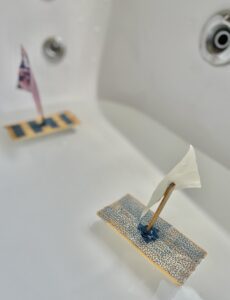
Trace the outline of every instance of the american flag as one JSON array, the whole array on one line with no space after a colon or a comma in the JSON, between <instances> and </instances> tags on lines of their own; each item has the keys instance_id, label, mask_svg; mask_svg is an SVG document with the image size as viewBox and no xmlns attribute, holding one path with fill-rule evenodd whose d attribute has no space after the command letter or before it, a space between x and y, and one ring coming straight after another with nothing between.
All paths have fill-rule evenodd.
<instances>
[{"instance_id":1,"label":"american flag","mask_svg":"<svg viewBox=\"0 0 230 300\"><path fill-rule=\"evenodd\" d=\"M35 103L37 110L39 115L44 119L43 109L42 106L37 84L30 66L28 55L25 49L21 45L21 63L19 68L18 83L18 88L25 90L31 93L32 93Z\"/></svg>"}]
</instances>

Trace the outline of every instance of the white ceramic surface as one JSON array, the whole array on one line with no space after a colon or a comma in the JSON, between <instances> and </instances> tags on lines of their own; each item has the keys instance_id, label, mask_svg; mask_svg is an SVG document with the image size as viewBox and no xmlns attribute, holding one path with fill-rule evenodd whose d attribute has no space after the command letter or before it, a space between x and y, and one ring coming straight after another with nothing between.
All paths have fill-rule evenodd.
<instances>
[{"instance_id":1,"label":"white ceramic surface","mask_svg":"<svg viewBox=\"0 0 230 300\"><path fill-rule=\"evenodd\" d=\"M173 1L165 0L160 1L152 0L141 1L137 0L115 1L112 6L111 15L108 24L108 28L99 77L99 97L132 105L170 128L184 138L230 168L230 158L229 154L230 142L228 138L230 126L229 112L230 108L229 96L230 92L230 65L220 68L211 66L201 58L199 48L200 36L203 25L213 14L230 7L230 2L221 0L191 1L177 0Z\"/></svg>"},{"instance_id":2,"label":"white ceramic surface","mask_svg":"<svg viewBox=\"0 0 230 300\"><path fill-rule=\"evenodd\" d=\"M214 11L226 8L227 2L214 0L186 2L182 1L92 0L41 1L37 0L0 0L0 31L2 40L0 52L2 59L0 73L0 112L1 124L36 116L30 94L15 89L16 75L19 59L19 44L23 43L29 52L42 94L46 113L53 112L63 108L72 109L83 123L76 130L24 143L14 143L10 141L4 129L0 130L0 300L80 299L84 300L131 299L181 300L214 299L228 300L230 264L230 229L229 212L230 206L228 198L230 177L228 150L230 145L228 139L228 98L229 90L228 79L229 67L216 69L203 62L199 55L198 38L201 26ZM190 142L199 147L198 158L203 186L202 190L192 190L185 193L175 192L162 216L208 251L208 256L182 288L176 287L101 221L96 217L96 211L127 193L131 193L146 204L153 189L161 178L185 153ZM52 34L62 35L66 42L68 50L66 58L58 66L47 64L40 52L43 39ZM167 39L162 39L162 32L167 35ZM170 43L170 52L165 51Z\"/></svg>"},{"instance_id":3,"label":"white ceramic surface","mask_svg":"<svg viewBox=\"0 0 230 300\"><path fill-rule=\"evenodd\" d=\"M203 210L202 205L213 207L217 199L209 199L209 186L213 183L212 172L230 181L230 173L198 151L198 159L204 187L203 191L196 190L192 196L176 191L162 214L166 219L207 250L208 255L184 286L180 288L174 286L158 271L141 256L124 240L99 219L96 215L97 210L128 193L147 203L153 189L169 165L173 165L187 148L186 143L157 123L135 110L115 104L102 103L100 107L90 104L81 104L67 103L68 108L73 110L82 121L76 132L68 132L41 139L23 143L15 143L10 141L4 129L0 129L0 188L1 192L0 221L0 298L8 300L15 299L96 299L175 299L179 300L196 299L217 299L221 294L221 299L228 300L228 274L230 270L230 242L228 233L207 210ZM151 152L154 158L149 157L134 144L133 136ZM146 126L153 136L160 136L155 147L153 140L146 140ZM31 115L31 111L19 113L23 118ZM168 164L160 163L163 156L168 157ZM50 111L58 110L60 106L49 106ZM5 120L12 119L14 115L9 115ZM130 137L125 137L128 132Z\"/></svg>"},{"instance_id":4,"label":"white ceramic surface","mask_svg":"<svg viewBox=\"0 0 230 300\"><path fill-rule=\"evenodd\" d=\"M0 114L9 111L26 109L27 107L34 107L29 94L16 91L17 71L20 61L20 45L23 44L28 51L33 69L39 85L43 99L44 104L60 102L67 100L71 101L77 99L88 101L95 100L96 86L96 82L100 60L106 30L107 19L110 13L110 1L106 0L67 0L63 1L59 0L48 1L44 0L0 0L0 25L1 47L0 51L1 59L0 79L1 83L0 94L1 99ZM67 50L67 54L63 61L56 65L47 62L42 55L42 45L45 39L54 35L61 36L66 44Z\"/></svg>"}]
</instances>

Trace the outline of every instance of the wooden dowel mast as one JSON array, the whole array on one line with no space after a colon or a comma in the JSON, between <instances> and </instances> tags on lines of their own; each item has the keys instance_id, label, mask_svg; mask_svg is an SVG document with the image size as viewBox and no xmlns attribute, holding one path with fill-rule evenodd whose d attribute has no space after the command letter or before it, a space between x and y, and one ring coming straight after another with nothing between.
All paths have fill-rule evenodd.
<instances>
[{"instance_id":1,"label":"wooden dowel mast","mask_svg":"<svg viewBox=\"0 0 230 300\"><path fill-rule=\"evenodd\" d=\"M152 229L158 218L165 205L176 186L175 183L171 183L167 188L164 194L163 198L160 203L156 211L153 215L147 226L147 230L150 231Z\"/></svg>"}]
</instances>

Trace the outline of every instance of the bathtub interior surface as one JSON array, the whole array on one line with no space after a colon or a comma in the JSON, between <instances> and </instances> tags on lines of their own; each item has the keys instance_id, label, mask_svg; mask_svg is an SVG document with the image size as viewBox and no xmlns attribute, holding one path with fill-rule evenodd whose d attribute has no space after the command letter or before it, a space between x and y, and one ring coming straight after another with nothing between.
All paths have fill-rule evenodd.
<instances>
[{"instance_id":1,"label":"bathtub interior surface","mask_svg":"<svg viewBox=\"0 0 230 300\"><path fill-rule=\"evenodd\" d=\"M227 140L229 124L229 90L228 69L213 69L201 59L198 47L199 34L203 24L212 13L223 8L224 2L215 0L201 2L195 1L188 3L183 1L95 0L38 1L18 0L17 5L14 0L0 1L1 12L0 29L2 40L1 54L2 60L0 75L1 80L0 135L0 299L46 300L55 299L158 299L162 300L213 299L229 300L230 244L229 233L230 229L228 191L230 172L224 165L230 166ZM185 141L155 121L156 119L205 151L223 164L221 165L201 152L197 152L203 186L202 190L192 190L185 193L175 191L162 216L206 250L209 254L182 288L177 288L115 233L96 217L96 211L129 193L146 203L159 180L186 152L188 145ZM73 110L83 123L75 130L31 141L15 143L10 140L2 126L8 123L34 117L35 113L30 94L15 89L18 65L20 58L19 47L21 42L28 50L47 114L68 108ZM67 46L67 55L59 65L48 64L41 52L42 43L49 35L61 35ZM97 101L97 95L110 101ZM168 43L175 46L168 51ZM185 115L189 106L190 114ZM220 120L215 116L222 115Z\"/></svg>"},{"instance_id":2,"label":"bathtub interior surface","mask_svg":"<svg viewBox=\"0 0 230 300\"><path fill-rule=\"evenodd\" d=\"M147 0L143 1L135 0L118 1L114 0L112 4L111 14L107 26L107 33L100 68L98 88L99 97L133 106L171 129L186 140L195 145L221 163L230 167L230 158L229 154L230 142L226 138L229 134L230 123L229 112L230 108L229 101L230 86L229 81L229 65L222 67L214 67L203 60L199 49L201 32L205 23L212 15L229 7L229 3L223 0L191 1L176 0L172 1L166 0L159 1Z\"/></svg>"},{"instance_id":3,"label":"bathtub interior surface","mask_svg":"<svg viewBox=\"0 0 230 300\"><path fill-rule=\"evenodd\" d=\"M175 192L162 216L206 250L209 254L182 288L176 287L134 250L129 244L97 218L96 213L99 209L129 193L146 203L156 184L167 169L177 161L187 148L187 144L168 130L133 109L121 105L109 103L69 103L67 108L72 109L83 123L76 130L22 143L13 143L8 137L4 129L0 128L0 173L1 179L0 240L1 246L0 265L1 299L71 299L202 299L217 299L221 294L221 299L228 299L228 275L230 268L230 241L227 226L212 215L212 210L208 211L196 199L201 191L197 190L190 194ZM207 165L220 176L230 176L228 171L198 151L198 157L202 175L208 172ZM148 129L151 134L161 137L161 141L168 147L153 146L151 141L141 144L142 129ZM2 124L11 120L32 116L32 111L3 115ZM217 199L208 199L208 191L205 189L200 200L212 206ZM161 148L163 157L169 156L167 162L158 161ZM49 112L60 110L60 106L54 105L48 108ZM226 197L222 200L227 205ZM135 135L139 140L134 140Z\"/></svg>"},{"instance_id":4,"label":"bathtub interior surface","mask_svg":"<svg viewBox=\"0 0 230 300\"><path fill-rule=\"evenodd\" d=\"M1 12L0 25L0 32L2 45L0 52L2 58L1 62L0 77L1 81L0 94L1 100L0 113L12 111L18 111L30 108L32 110L34 105L30 94L16 89L17 75L20 59L20 45L22 44L28 52L32 68L38 84L43 102L45 107L50 103L57 103L66 100L83 98L87 101L94 98L98 71L102 49L107 28L107 23L110 13L110 0L67 0L63 1L35 0L0 0L0 7ZM42 46L45 40L52 36L56 36L61 37L66 47L66 54L62 61L56 64L48 61L43 55Z\"/></svg>"}]
</instances>

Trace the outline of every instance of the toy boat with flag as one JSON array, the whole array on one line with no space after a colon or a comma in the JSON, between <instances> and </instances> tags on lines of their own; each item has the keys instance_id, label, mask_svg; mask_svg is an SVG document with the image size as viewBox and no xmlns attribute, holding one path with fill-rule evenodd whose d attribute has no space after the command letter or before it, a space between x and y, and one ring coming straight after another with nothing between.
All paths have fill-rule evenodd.
<instances>
[{"instance_id":1,"label":"toy boat with flag","mask_svg":"<svg viewBox=\"0 0 230 300\"><path fill-rule=\"evenodd\" d=\"M19 69L18 84L18 88L25 90L31 93L33 97L38 114L38 117L34 120L27 121L23 121L18 123L5 126L10 136L14 140L20 140L29 139L52 134L58 132L76 127L80 122L74 114L68 111L53 114L47 117L44 114L39 92L37 84L33 73L30 64L29 58L27 53L25 49L21 46L21 63Z\"/></svg>"},{"instance_id":2,"label":"toy boat with flag","mask_svg":"<svg viewBox=\"0 0 230 300\"><path fill-rule=\"evenodd\" d=\"M173 191L177 189L193 188L197 188L201 187L200 179L194 150L191 145L188 152L185 156L164 178L158 185L154 191L152 196L147 206L145 206L131 195L127 195L118 201L104 208L98 212L98 216L110 225L125 238L146 258L173 281L176 285L182 285L195 269L202 259L206 256L206 252L201 248L166 221L159 217L161 212ZM160 203L155 213L149 210L158 200Z\"/></svg>"}]
</instances>

